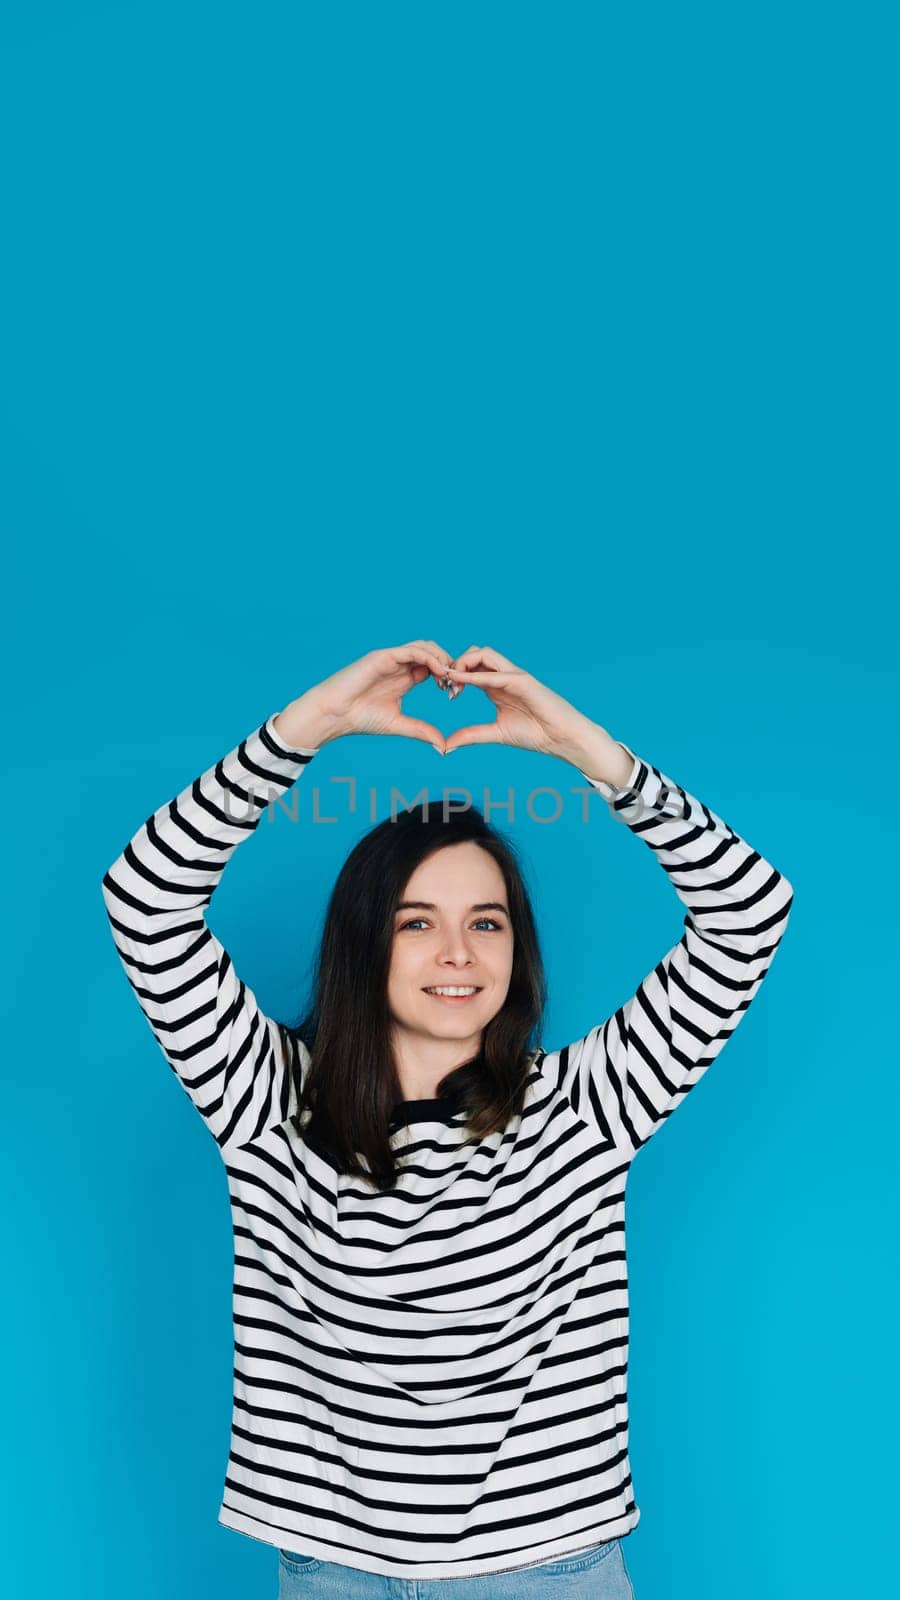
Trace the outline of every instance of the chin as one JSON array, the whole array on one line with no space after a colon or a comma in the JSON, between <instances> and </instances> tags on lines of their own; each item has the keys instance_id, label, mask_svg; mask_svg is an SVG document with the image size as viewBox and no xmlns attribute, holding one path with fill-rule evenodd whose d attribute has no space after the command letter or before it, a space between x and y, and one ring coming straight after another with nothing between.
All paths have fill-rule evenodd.
<instances>
[{"instance_id":1,"label":"chin","mask_svg":"<svg viewBox=\"0 0 900 1600\"><path fill-rule=\"evenodd\" d=\"M448 1026L463 1033L468 1034L485 1025L485 1019L472 1013L465 1015L455 1015L448 1011L445 1015L429 1016L426 1020L429 1027L433 1030L437 1027L442 1030Z\"/></svg>"},{"instance_id":2,"label":"chin","mask_svg":"<svg viewBox=\"0 0 900 1600\"><path fill-rule=\"evenodd\" d=\"M429 1015L425 1020L427 1030L437 1036L451 1035L455 1037L466 1038L482 1032L490 1019L490 1014L481 1011L457 1015L449 1011L445 1014L440 1013L436 1016Z\"/></svg>"}]
</instances>

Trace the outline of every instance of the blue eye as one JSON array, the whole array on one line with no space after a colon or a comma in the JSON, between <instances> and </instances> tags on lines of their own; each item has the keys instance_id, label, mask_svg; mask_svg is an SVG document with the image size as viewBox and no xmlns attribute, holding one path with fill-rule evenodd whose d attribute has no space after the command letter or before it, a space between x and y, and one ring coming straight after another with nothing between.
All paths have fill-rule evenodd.
<instances>
[{"instance_id":1,"label":"blue eye","mask_svg":"<svg viewBox=\"0 0 900 1600\"><path fill-rule=\"evenodd\" d=\"M502 930L502 925L494 919L487 917L477 919L476 925L487 923L492 929ZM403 931L418 924L424 923L427 919L420 917L406 921L400 925L399 931Z\"/></svg>"}]
</instances>

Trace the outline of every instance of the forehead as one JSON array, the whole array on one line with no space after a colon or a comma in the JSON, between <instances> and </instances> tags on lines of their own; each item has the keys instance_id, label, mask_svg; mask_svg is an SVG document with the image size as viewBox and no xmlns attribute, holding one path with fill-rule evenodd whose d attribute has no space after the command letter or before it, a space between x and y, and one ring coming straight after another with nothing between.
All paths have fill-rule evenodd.
<instances>
[{"instance_id":1,"label":"forehead","mask_svg":"<svg viewBox=\"0 0 900 1600\"><path fill-rule=\"evenodd\" d=\"M447 903L461 902L468 904L491 898L502 898L505 894L505 880L499 865L491 854L472 841L441 847L417 866L404 887L402 899L418 898Z\"/></svg>"}]
</instances>

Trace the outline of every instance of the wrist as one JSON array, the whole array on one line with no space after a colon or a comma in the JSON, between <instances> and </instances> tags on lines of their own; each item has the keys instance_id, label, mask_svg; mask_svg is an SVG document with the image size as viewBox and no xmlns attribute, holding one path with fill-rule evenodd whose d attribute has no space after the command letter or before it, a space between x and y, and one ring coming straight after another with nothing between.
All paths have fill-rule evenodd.
<instances>
[{"instance_id":1,"label":"wrist","mask_svg":"<svg viewBox=\"0 0 900 1600\"><path fill-rule=\"evenodd\" d=\"M590 778L621 788L625 787L632 771L633 759L619 742L614 739L605 728L585 718L582 723L572 729L565 739L554 748L554 754L567 761Z\"/></svg>"},{"instance_id":2,"label":"wrist","mask_svg":"<svg viewBox=\"0 0 900 1600\"><path fill-rule=\"evenodd\" d=\"M342 732L336 718L323 711L306 693L291 702L273 718L273 726L279 737L288 745L294 748L318 748L341 736Z\"/></svg>"}]
</instances>

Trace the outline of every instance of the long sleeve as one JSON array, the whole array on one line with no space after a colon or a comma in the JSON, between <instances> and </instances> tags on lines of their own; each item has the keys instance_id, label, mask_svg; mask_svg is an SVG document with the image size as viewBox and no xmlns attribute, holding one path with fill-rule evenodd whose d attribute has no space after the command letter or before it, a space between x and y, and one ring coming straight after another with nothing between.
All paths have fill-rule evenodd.
<instances>
[{"instance_id":1,"label":"long sleeve","mask_svg":"<svg viewBox=\"0 0 900 1600\"><path fill-rule=\"evenodd\" d=\"M274 730L274 714L223 758L147 819L103 876L102 891L114 943L138 1001L165 1056L223 1152L246 1143L297 1110L300 1078L309 1056L300 1041L285 1043L277 1023L265 1016L204 919L210 899L232 854L257 826L268 804L285 794L317 752L311 748L290 749Z\"/></svg>"},{"instance_id":2,"label":"long sleeve","mask_svg":"<svg viewBox=\"0 0 900 1600\"><path fill-rule=\"evenodd\" d=\"M621 1145L631 1157L663 1124L710 1067L755 998L786 929L794 893L790 882L713 811L622 743L634 766L622 789L581 774L604 795L612 814L651 849L686 909L683 935L641 982L636 992L603 1022L559 1052L559 1080L580 1116L593 1115L604 1137Z\"/></svg>"}]
</instances>

